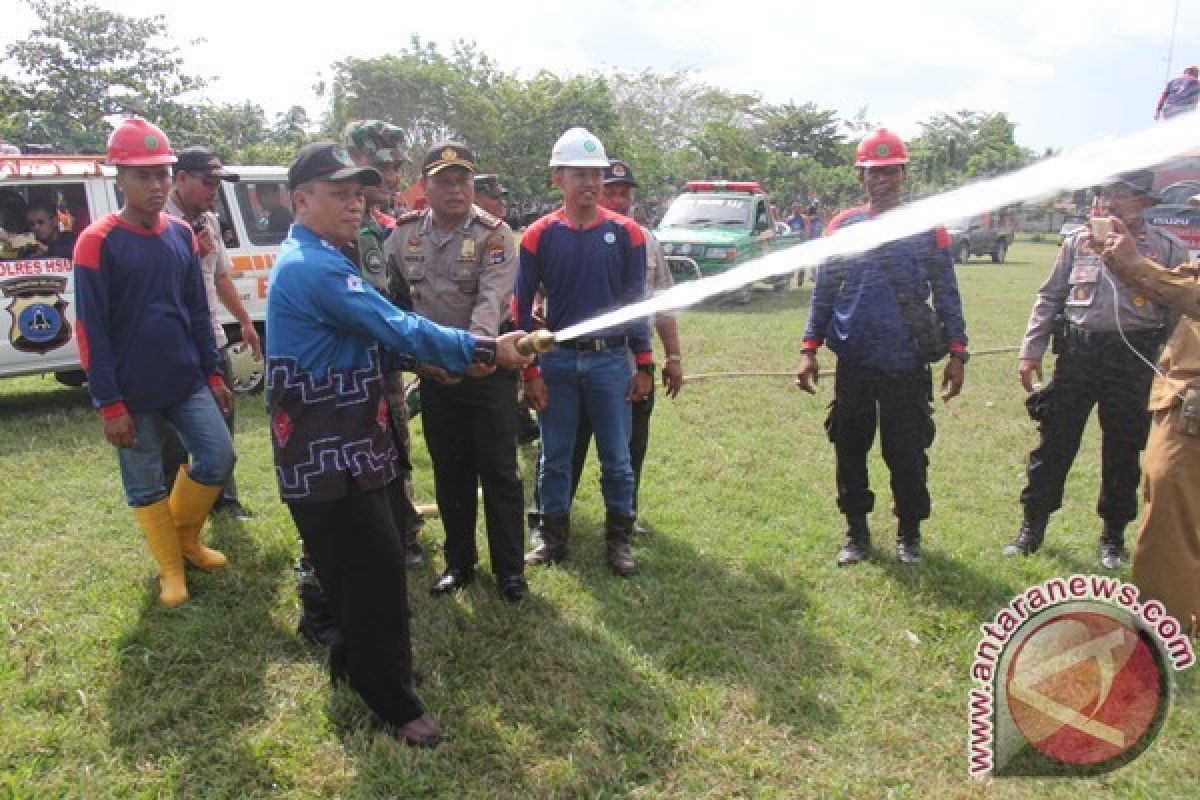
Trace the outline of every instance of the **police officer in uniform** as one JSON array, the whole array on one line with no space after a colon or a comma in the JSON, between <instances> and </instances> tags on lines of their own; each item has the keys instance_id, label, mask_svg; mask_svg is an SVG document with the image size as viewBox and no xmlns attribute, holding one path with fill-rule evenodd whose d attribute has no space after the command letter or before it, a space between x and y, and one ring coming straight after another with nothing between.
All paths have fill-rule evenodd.
<instances>
[{"instance_id":1,"label":"police officer in uniform","mask_svg":"<svg viewBox=\"0 0 1200 800\"><path fill-rule=\"evenodd\" d=\"M499 219L506 219L506 198L509 191L500 181L499 176L492 174L479 174L474 176L473 180L475 192L475 205Z\"/></svg>"},{"instance_id":2,"label":"police officer in uniform","mask_svg":"<svg viewBox=\"0 0 1200 800\"><path fill-rule=\"evenodd\" d=\"M422 372L421 393L424 433L434 470L437 499L445 532L446 569L430 591L434 594L450 593L472 583L478 558L475 540L478 486L482 485L490 557L502 596L515 603L527 593L522 554L524 517L522 480L517 465L517 372L475 365L459 380ZM415 312L433 321L483 336L495 336L508 311L516 272L516 253L511 231L503 221L474 205L475 156L459 142L442 142L430 148L423 162L421 183L429 208L403 215L385 246L390 271L409 286Z\"/></svg>"},{"instance_id":3,"label":"police officer in uniform","mask_svg":"<svg viewBox=\"0 0 1200 800\"><path fill-rule=\"evenodd\" d=\"M1092 233L1087 226L1064 241L1050 275L1038 293L1019 354L1019 378L1029 395L1026 406L1039 428L1040 440L1029 456L1026 485L1019 496L1025 515L1016 538L1003 549L1006 555L1030 555L1041 547L1050 514L1061 507L1063 488L1093 406L1098 406L1102 437L1102 473L1097 512L1104 522L1099 544L1101 566L1116 569L1125 557L1124 529L1137 515L1137 486L1140 478L1139 455L1146 443L1149 425L1147 402L1153 371L1150 367L1166 337L1166 311L1145 296L1112 279L1092 241ZM1142 255L1172 268L1187 259L1187 248L1171 235L1144 223L1143 211L1158 202L1150 169L1117 175L1102 191L1110 209L1130 230ZM1051 383L1035 391L1033 381L1042 377L1042 358L1054 332L1056 316L1060 321L1058 357Z\"/></svg>"}]
</instances>

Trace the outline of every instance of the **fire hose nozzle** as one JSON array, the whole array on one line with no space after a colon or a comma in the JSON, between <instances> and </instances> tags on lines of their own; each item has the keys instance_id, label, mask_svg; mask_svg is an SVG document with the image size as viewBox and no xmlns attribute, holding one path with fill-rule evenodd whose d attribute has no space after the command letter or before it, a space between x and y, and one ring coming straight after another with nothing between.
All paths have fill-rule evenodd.
<instances>
[{"instance_id":1,"label":"fire hose nozzle","mask_svg":"<svg viewBox=\"0 0 1200 800\"><path fill-rule=\"evenodd\" d=\"M516 341L516 349L524 357L546 352L554 348L557 339L552 331L540 330L527 334Z\"/></svg>"}]
</instances>

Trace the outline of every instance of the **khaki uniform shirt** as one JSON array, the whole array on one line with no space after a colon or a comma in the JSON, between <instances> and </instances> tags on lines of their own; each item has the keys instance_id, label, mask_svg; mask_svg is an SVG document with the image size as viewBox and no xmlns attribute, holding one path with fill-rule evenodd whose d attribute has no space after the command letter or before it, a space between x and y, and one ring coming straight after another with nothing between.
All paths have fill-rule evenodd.
<instances>
[{"instance_id":1,"label":"khaki uniform shirt","mask_svg":"<svg viewBox=\"0 0 1200 800\"><path fill-rule=\"evenodd\" d=\"M647 265L646 286L646 295L649 297L673 287L673 279L664 253L661 244L650 230L644 226L641 226L646 242Z\"/></svg>"},{"instance_id":2,"label":"khaki uniform shirt","mask_svg":"<svg viewBox=\"0 0 1200 800\"><path fill-rule=\"evenodd\" d=\"M1018 357L1039 359L1044 355L1052 332L1055 315L1062 312L1070 323L1090 332L1113 332L1119 329L1127 333L1161 328L1167 324L1166 311L1145 294L1130 290L1117 280L1114 294L1109 271L1091 245L1089 229L1085 228L1066 238L1049 277L1038 293ZM1142 255L1171 268L1187 260L1187 247L1173 235L1148 225L1136 245Z\"/></svg>"},{"instance_id":3,"label":"khaki uniform shirt","mask_svg":"<svg viewBox=\"0 0 1200 800\"><path fill-rule=\"evenodd\" d=\"M430 209L403 214L384 246L389 272L406 280L410 289L415 313L440 324L466 330L475 335L495 337L502 320L507 316L514 286L517 263L514 241L509 227L501 220L473 205L462 223L449 232L440 232L434 228Z\"/></svg>"},{"instance_id":4,"label":"khaki uniform shirt","mask_svg":"<svg viewBox=\"0 0 1200 800\"><path fill-rule=\"evenodd\" d=\"M1173 271L1145 260L1131 267L1118 266L1115 271L1123 281L1181 316L1159 359L1159 375L1153 380L1148 409L1155 411L1168 409L1178 404L1185 389L1191 386L1200 386L1200 264L1191 264Z\"/></svg>"},{"instance_id":5,"label":"khaki uniform shirt","mask_svg":"<svg viewBox=\"0 0 1200 800\"><path fill-rule=\"evenodd\" d=\"M232 261L225 246L218 217L214 212L208 211L201 215L211 236L214 246L210 254L201 260L202 271L211 321L217 348L222 348L229 342L218 319L218 298L215 287L216 276L232 270ZM165 207L166 212L185 221L190 222L169 194Z\"/></svg>"}]
</instances>

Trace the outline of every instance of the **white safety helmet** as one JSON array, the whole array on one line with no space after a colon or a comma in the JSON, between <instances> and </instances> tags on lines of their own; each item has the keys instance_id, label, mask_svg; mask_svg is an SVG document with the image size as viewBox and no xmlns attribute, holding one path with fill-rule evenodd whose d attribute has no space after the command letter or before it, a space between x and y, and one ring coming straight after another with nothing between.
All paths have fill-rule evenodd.
<instances>
[{"instance_id":1,"label":"white safety helmet","mask_svg":"<svg viewBox=\"0 0 1200 800\"><path fill-rule=\"evenodd\" d=\"M554 167L609 168L609 161L603 145L595 135L583 127L573 127L560 136L552 150L549 166Z\"/></svg>"}]
</instances>

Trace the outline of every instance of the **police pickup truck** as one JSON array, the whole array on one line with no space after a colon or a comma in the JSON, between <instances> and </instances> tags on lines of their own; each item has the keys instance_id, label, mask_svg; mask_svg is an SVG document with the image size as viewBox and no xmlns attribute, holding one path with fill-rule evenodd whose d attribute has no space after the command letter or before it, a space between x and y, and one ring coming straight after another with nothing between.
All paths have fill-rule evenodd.
<instances>
[{"instance_id":1,"label":"police pickup truck","mask_svg":"<svg viewBox=\"0 0 1200 800\"><path fill-rule=\"evenodd\" d=\"M802 241L802 237L777 234L771 218L767 195L758 182L738 181L697 181L686 182L684 192L672 201L654 233L662 245L675 282L693 280L724 272L754 258ZM740 303L749 302L752 287L746 286L731 293L728 299ZM793 277L790 273L770 280L771 286L777 290L787 289ZM803 270L796 270L797 282L803 282Z\"/></svg>"},{"instance_id":2,"label":"police pickup truck","mask_svg":"<svg viewBox=\"0 0 1200 800\"><path fill-rule=\"evenodd\" d=\"M75 335L74 286L69 246L59 246L48 253L29 226L31 209L44 209L36 218L51 212L60 240L68 245L88 224L120 208L121 202L113 168L104 165L102 156L42 156L0 155L0 294L7 317L6 335L0 336L0 377L52 373L65 385L78 386L85 382ZM284 167L237 166L228 168L242 177L238 183L222 183L215 207L233 264L233 281L262 337L268 274L291 221ZM233 370L231 389L249 393L263 387L263 367L240 341L240 327L222 306L219 317L226 331Z\"/></svg>"}]
</instances>

